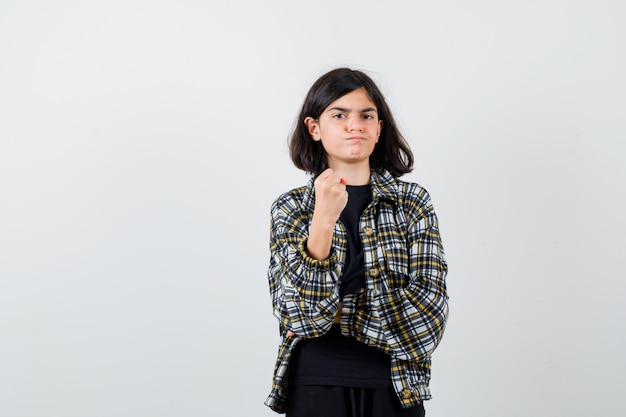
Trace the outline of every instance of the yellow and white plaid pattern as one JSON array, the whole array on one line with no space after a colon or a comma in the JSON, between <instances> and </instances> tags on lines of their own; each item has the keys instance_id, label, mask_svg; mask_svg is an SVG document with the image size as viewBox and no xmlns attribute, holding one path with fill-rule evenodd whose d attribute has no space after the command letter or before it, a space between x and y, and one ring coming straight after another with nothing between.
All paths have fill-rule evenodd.
<instances>
[{"instance_id":1,"label":"yellow and white plaid pattern","mask_svg":"<svg viewBox=\"0 0 626 417\"><path fill-rule=\"evenodd\" d=\"M397 179L387 172L378 173L371 171L372 201L361 216L359 229L364 252L366 283L364 290L344 296L340 327L343 334L380 349L391 356L391 380L403 407L409 407L429 398L430 356L442 338L448 315L448 299L445 280L448 269L435 215L428 192L418 184ZM265 403L276 412L284 413L287 393L287 368L293 347L303 338L319 337L330 329L340 301L339 289L346 252L345 229L339 220L336 224L330 258L321 262L307 255L306 242L315 202L313 177L306 186L289 191L275 200L271 208L269 287L275 316L279 321L281 341L270 394ZM296 333L298 337L287 337L288 330Z\"/></svg>"}]
</instances>

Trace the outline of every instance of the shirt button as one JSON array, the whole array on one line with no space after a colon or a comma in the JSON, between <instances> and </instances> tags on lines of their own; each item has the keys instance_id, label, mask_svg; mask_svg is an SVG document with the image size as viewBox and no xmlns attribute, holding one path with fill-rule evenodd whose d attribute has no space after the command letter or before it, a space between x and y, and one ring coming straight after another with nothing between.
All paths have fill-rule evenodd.
<instances>
[{"instance_id":1,"label":"shirt button","mask_svg":"<svg viewBox=\"0 0 626 417\"><path fill-rule=\"evenodd\" d=\"M376 277L379 275L379 269L377 268L372 268L368 270L370 276L375 278Z\"/></svg>"},{"instance_id":2,"label":"shirt button","mask_svg":"<svg viewBox=\"0 0 626 417\"><path fill-rule=\"evenodd\" d=\"M367 226L362 229L363 233L367 236L370 236L374 233L374 229L371 227Z\"/></svg>"},{"instance_id":3,"label":"shirt button","mask_svg":"<svg viewBox=\"0 0 626 417\"><path fill-rule=\"evenodd\" d=\"M405 399L410 399L412 396L412 391L409 389L405 389L401 391L401 396Z\"/></svg>"}]
</instances>

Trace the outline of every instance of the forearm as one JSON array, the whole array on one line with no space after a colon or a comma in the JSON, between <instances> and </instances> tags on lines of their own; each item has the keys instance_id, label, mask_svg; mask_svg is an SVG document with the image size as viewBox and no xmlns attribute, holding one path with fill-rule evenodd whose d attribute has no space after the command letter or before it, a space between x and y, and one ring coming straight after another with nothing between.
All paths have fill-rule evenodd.
<instances>
[{"instance_id":1,"label":"forearm","mask_svg":"<svg viewBox=\"0 0 626 417\"><path fill-rule=\"evenodd\" d=\"M387 259L381 260L381 274L377 278L381 285L363 290L351 297L344 297L342 332L370 345L375 346L393 356L405 360L420 360L431 354L443 336L448 315L448 299L445 281L447 273L447 265L435 223L431 222L429 227L416 227L409 242L409 259L398 258L392 263Z\"/></svg>"},{"instance_id":2,"label":"forearm","mask_svg":"<svg viewBox=\"0 0 626 417\"><path fill-rule=\"evenodd\" d=\"M306 249L309 255L316 260L322 261L328 258L331 250L334 231L335 222L321 218L321 216L314 215L309 230L309 235L307 240Z\"/></svg>"},{"instance_id":3,"label":"forearm","mask_svg":"<svg viewBox=\"0 0 626 417\"><path fill-rule=\"evenodd\" d=\"M415 294L410 294L408 289L399 288L386 293L379 293L373 290L364 290L358 294L344 298L341 321L342 334L353 337L364 343L377 348L393 356L403 360L420 360L430 355L439 343L443 334L448 315L447 295L438 290L430 288L419 289Z\"/></svg>"}]
</instances>

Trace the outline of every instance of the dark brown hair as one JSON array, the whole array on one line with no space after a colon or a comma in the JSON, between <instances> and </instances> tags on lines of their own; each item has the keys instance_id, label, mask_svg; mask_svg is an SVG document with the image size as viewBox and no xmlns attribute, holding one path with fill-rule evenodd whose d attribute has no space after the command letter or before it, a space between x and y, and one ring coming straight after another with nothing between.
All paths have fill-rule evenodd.
<instances>
[{"instance_id":1,"label":"dark brown hair","mask_svg":"<svg viewBox=\"0 0 626 417\"><path fill-rule=\"evenodd\" d=\"M412 171L414 160L412 152L407 142L398 130L394 119L382 93L371 78L361 71L344 68L338 68L328 72L317 79L310 89L305 99L290 139L289 148L291 158L296 167L316 176L327 168L327 156L321 142L312 140L304 121L308 116L318 120L325 108L337 99L359 88L364 88L377 109L379 120L384 121L379 140L370 158L370 167L379 172L386 168L395 178Z\"/></svg>"}]
</instances>

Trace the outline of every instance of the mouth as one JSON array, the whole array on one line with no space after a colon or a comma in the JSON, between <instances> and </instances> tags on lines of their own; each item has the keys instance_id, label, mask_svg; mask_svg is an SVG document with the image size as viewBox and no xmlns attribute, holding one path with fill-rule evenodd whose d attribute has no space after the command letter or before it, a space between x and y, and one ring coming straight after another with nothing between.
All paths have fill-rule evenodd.
<instances>
[{"instance_id":1,"label":"mouth","mask_svg":"<svg viewBox=\"0 0 626 417\"><path fill-rule=\"evenodd\" d=\"M353 137L348 137L347 140L354 141L361 141L365 140L365 137L359 136L351 136Z\"/></svg>"}]
</instances>

